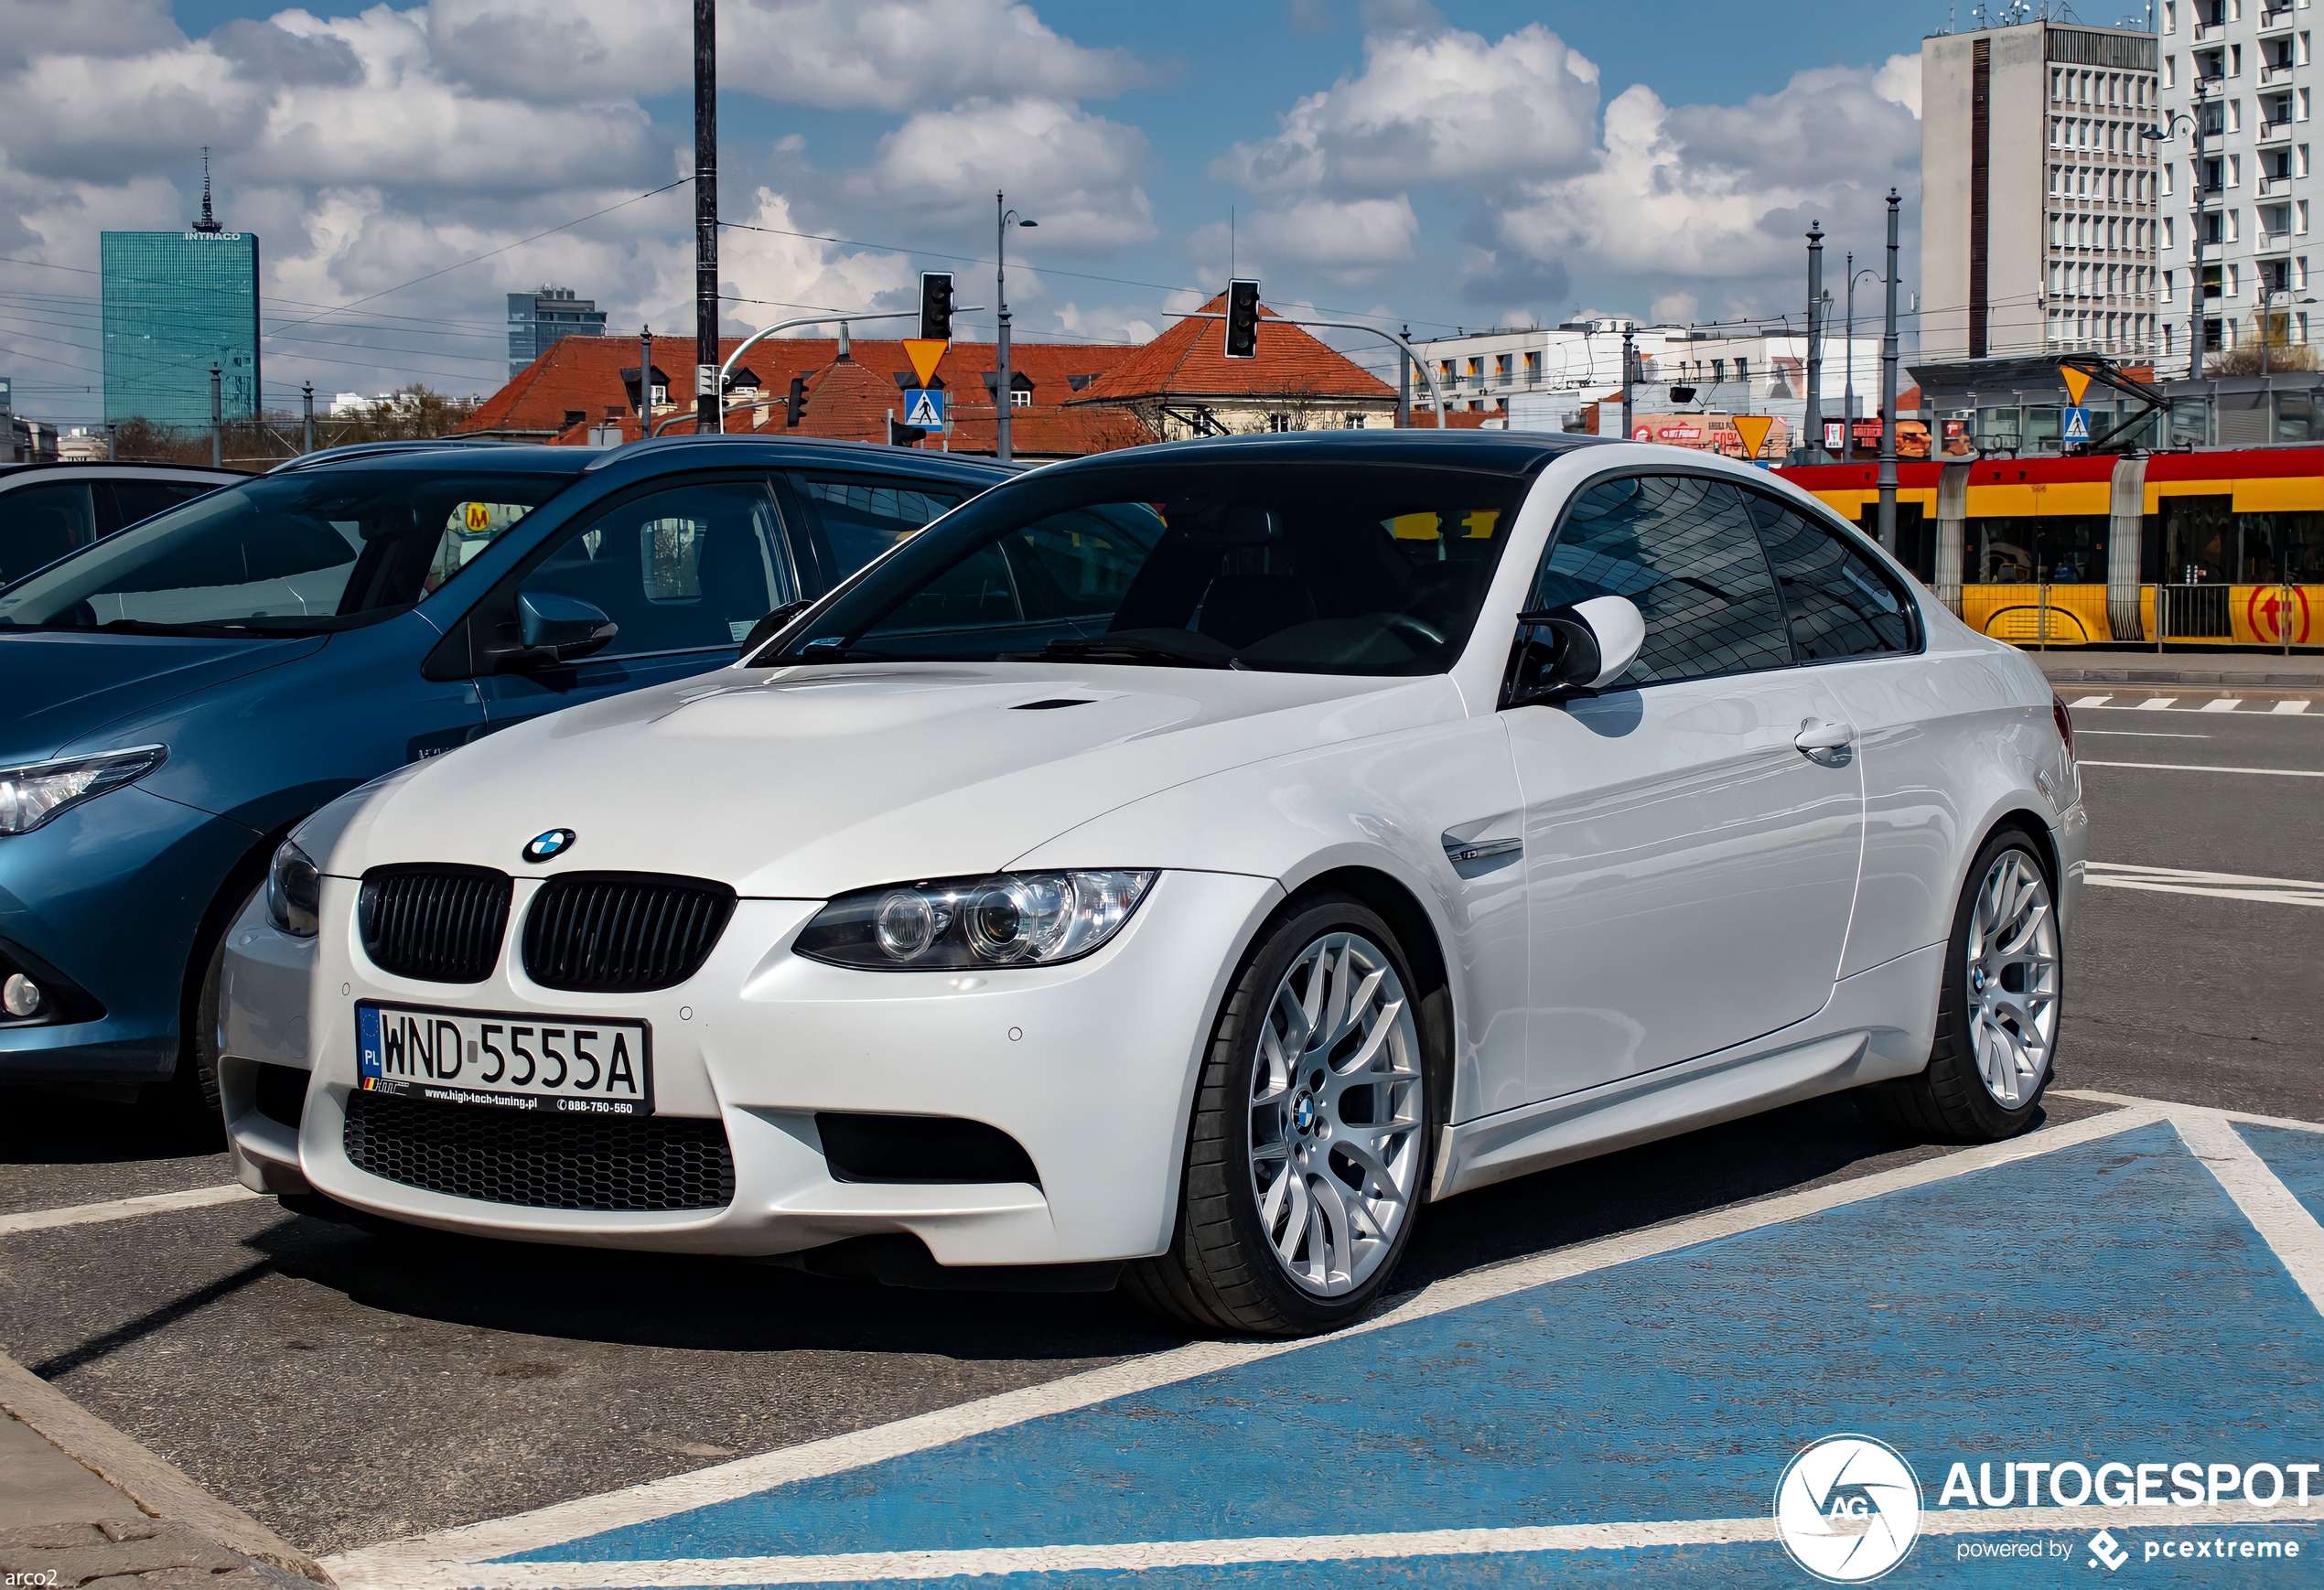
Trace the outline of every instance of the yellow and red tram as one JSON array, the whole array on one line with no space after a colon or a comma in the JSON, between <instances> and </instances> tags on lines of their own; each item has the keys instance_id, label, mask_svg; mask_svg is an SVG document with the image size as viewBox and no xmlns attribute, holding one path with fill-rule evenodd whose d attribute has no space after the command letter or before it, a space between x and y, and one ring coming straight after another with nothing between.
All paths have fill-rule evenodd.
<instances>
[{"instance_id":1,"label":"yellow and red tram","mask_svg":"<svg viewBox=\"0 0 2324 1590\"><path fill-rule=\"evenodd\" d=\"M2136 456L1957 459L1899 464L1898 553L1966 623L1993 637L2029 646L2136 643L2174 647L2324 646L2324 447L2284 447ZM1841 464L1782 468L1780 472L1869 531L1877 522L1877 465Z\"/></svg>"}]
</instances>

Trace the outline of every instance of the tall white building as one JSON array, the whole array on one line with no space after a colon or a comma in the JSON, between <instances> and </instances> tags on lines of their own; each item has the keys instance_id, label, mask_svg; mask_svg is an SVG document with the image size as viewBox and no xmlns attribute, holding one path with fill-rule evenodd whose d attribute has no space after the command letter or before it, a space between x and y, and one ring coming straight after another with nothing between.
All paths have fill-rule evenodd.
<instances>
[{"instance_id":1,"label":"tall white building","mask_svg":"<svg viewBox=\"0 0 2324 1590\"><path fill-rule=\"evenodd\" d=\"M2257 339L2264 314L2274 320L2277 342L2307 343L2311 211L2317 194L2310 152L2315 79L2312 0L2163 0L2158 9L2162 112L2171 136L2157 146L2165 153L2162 264L2166 289L2165 357L2185 371L2192 331L2198 235L2206 349L2228 350Z\"/></svg>"},{"instance_id":2,"label":"tall white building","mask_svg":"<svg viewBox=\"0 0 2324 1590\"><path fill-rule=\"evenodd\" d=\"M2150 362L2164 345L2158 145L2140 134L2160 119L2157 39L2145 32L2036 21L2011 27L1931 37L1922 48L1923 175L1919 361L1935 362L2090 350L2134 363Z\"/></svg>"}]
</instances>

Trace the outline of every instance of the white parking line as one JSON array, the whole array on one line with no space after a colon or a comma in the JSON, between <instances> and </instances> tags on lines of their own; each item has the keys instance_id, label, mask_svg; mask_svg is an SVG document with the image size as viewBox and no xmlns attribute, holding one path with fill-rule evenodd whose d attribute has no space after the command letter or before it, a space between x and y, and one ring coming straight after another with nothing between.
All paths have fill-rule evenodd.
<instances>
[{"instance_id":1,"label":"white parking line","mask_svg":"<svg viewBox=\"0 0 2324 1590\"><path fill-rule=\"evenodd\" d=\"M1538 1256L1484 1268L1435 1283L1401 1305L1332 1336L1302 1341L1205 1341L856 1432L807 1443L526 1513L339 1553L323 1563L342 1590L408 1590L447 1583L473 1587L490 1583L472 1563L543 1548L803 1480L835 1474L1229 1369L1300 1351L1318 1341L1336 1341L1727 1236L1737 1235L2119 1134L2163 1119L2157 1107L2137 1104L1999 1144L1970 1148L1874 1175L1748 1203Z\"/></svg>"},{"instance_id":2,"label":"white parking line","mask_svg":"<svg viewBox=\"0 0 2324 1590\"><path fill-rule=\"evenodd\" d=\"M2198 710L2207 713L2230 713L2235 711L2241 704L2240 698L2222 698L2204 703Z\"/></svg>"},{"instance_id":3,"label":"white parking line","mask_svg":"<svg viewBox=\"0 0 2324 1590\"><path fill-rule=\"evenodd\" d=\"M2161 711L2169 709L2177 698L2173 697L2149 698L2140 704L2136 710L2149 711Z\"/></svg>"},{"instance_id":4,"label":"white parking line","mask_svg":"<svg viewBox=\"0 0 2324 1590\"><path fill-rule=\"evenodd\" d=\"M2092 886L2324 908L2324 882L2093 862L2088 864L2084 880Z\"/></svg>"},{"instance_id":5,"label":"white parking line","mask_svg":"<svg viewBox=\"0 0 2324 1590\"><path fill-rule=\"evenodd\" d=\"M2271 709L2271 714L2286 715L2304 714L2311 704L2308 700L2285 700L2275 703Z\"/></svg>"},{"instance_id":6,"label":"white parking line","mask_svg":"<svg viewBox=\"0 0 2324 1590\"><path fill-rule=\"evenodd\" d=\"M2104 731L2077 727L2077 738L2090 736L2111 737L2155 737L2185 739L2210 738L2214 736L2206 734L2162 731Z\"/></svg>"},{"instance_id":7,"label":"white parking line","mask_svg":"<svg viewBox=\"0 0 2324 1590\"><path fill-rule=\"evenodd\" d=\"M2310 770L2183 764L2155 764L2085 760L2079 762L2082 767L2193 771L2295 777L2324 778L2324 769Z\"/></svg>"},{"instance_id":8,"label":"white parking line","mask_svg":"<svg viewBox=\"0 0 2324 1590\"><path fill-rule=\"evenodd\" d=\"M2109 695L2102 695L2082 697L2070 704L2071 708L2094 708L2103 706L2113 698Z\"/></svg>"},{"instance_id":9,"label":"white parking line","mask_svg":"<svg viewBox=\"0 0 2324 1590\"><path fill-rule=\"evenodd\" d=\"M0 1216L0 1237L23 1232L111 1221L181 1209L200 1208L253 1198L262 1196L238 1185L226 1185L171 1193L148 1195L90 1204Z\"/></svg>"},{"instance_id":10,"label":"white parking line","mask_svg":"<svg viewBox=\"0 0 2324 1590\"><path fill-rule=\"evenodd\" d=\"M790 1556L444 1565L439 1573L404 1581L414 1590L628 1590L631 1587L782 1585L938 1580L978 1575L1128 1572L1298 1563L1367 1561L1770 1542L1780 1538L1776 1520L1768 1517L1570 1524L1350 1534L931 1550ZM2125 1523L2119 1509L2088 1506L1922 1510L1918 1527L1924 1535L1952 1536L2052 1530L2080 1532ZM2222 1501L2172 1521L2202 1528L2310 1523L2295 1514L2243 1501Z\"/></svg>"},{"instance_id":11,"label":"white parking line","mask_svg":"<svg viewBox=\"0 0 2324 1590\"><path fill-rule=\"evenodd\" d=\"M2173 1124L2189 1149L2202 1161L2319 1310L2324 1314L2324 1229L2223 1117L2211 1112L2174 1111Z\"/></svg>"}]
</instances>

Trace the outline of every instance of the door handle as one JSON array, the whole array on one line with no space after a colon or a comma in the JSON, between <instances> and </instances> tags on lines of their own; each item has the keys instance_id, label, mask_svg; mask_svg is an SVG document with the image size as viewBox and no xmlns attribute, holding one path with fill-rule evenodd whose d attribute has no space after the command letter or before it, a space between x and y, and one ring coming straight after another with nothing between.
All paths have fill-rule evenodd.
<instances>
[{"instance_id":1,"label":"door handle","mask_svg":"<svg viewBox=\"0 0 2324 1590\"><path fill-rule=\"evenodd\" d=\"M1825 766L1839 766L1846 761L1855 736L1851 725L1811 717L1803 721L1793 741L1795 747L1811 759Z\"/></svg>"}]
</instances>

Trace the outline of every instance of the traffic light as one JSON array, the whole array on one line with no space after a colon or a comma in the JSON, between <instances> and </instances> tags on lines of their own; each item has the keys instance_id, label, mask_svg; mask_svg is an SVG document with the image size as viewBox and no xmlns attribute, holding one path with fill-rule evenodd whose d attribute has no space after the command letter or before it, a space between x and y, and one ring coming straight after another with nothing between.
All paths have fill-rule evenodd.
<instances>
[{"instance_id":1,"label":"traffic light","mask_svg":"<svg viewBox=\"0 0 2324 1590\"><path fill-rule=\"evenodd\" d=\"M1225 357L1236 359L1253 359L1256 355L1256 336L1259 321L1259 285L1256 281L1237 279L1229 284L1225 325Z\"/></svg>"},{"instance_id":2,"label":"traffic light","mask_svg":"<svg viewBox=\"0 0 2324 1590\"><path fill-rule=\"evenodd\" d=\"M888 444L891 446L914 446L927 436L929 431L924 427L905 424L898 421L891 411L887 417Z\"/></svg>"},{"instance_id":3,"label":"traffic light","mask_svg":"<svg viewBox=\"0 0 2324 1590\"><path fill-rule=\"evenodd\" d=\"M796 428L802 418L807 401L805 378L794 375L790 381L787 397L784 401L786 428Z\"/></svg>"},{"instance_id":4,"label":"traffic light","mask_svg":"<svg viewBox=\"0 0 2324 1590\"><path fill-rule=\"evenodd\" d=\"M953 278L951 273L923 272L920 276L920 338L926 340L950 341L952 335Z\"/></svg>"}]
</instances>

